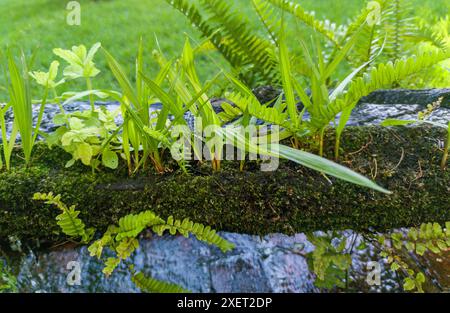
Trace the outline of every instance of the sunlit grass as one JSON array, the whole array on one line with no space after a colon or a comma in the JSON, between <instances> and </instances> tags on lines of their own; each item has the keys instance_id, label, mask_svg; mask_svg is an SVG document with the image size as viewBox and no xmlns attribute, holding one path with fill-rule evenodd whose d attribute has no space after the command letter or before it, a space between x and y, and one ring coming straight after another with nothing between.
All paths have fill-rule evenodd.
<instances>
[{"instance_id":1,"label":"sunlit grass","mask_svg":"<svg viewBox=\"0 0 450 313\"><path fill-rule=\"evenodd\" d=\"M72 45L84 44L88 46L100 41L103 46L113 53L120 63L130 65L125 70L131 74L134 70L132 66L140 37L144 38L148 52L157 47L155 41L156 35L163 52L170 57L176 56L183 46L185 32L194 38L198 38L198 33L187 23L186 19L173 9L163 0L129 0L125 1L115 0L81 0L82 18L80 26L70 26L66 24L66 1L39 0L0 0L0 47L13 44L20 45L28 55L39 46L34 69L46 69L55 57L51 52L54 47L69 49ZM334 1L326 0L297 0L309 10L316 10L318 18L327 18L341 24L360 10L365 0ZM450 2L443 0L413 0L420 12L420 16L444 15L450 11ZM97 78L98 88L109 88L116 85L112 75L107 70L106 59L98 59L98 65L103 73ZM200 57L198 69L200 78L209 78L217 71L205 57ZM249 19L258 25L256 15L252 13L251 0L233 0L243 12L249 12ZM297 36L309 34L297 34L298 30L294 29L288 34L293 39ZM4 90L0 89L0 100L5 94ZM68 90L74 88L69 84L64 88ZM153 73L157 74L157 68L153 67ZM0 77L3 83L3 72L0 72Z\"/></svg>"}]
</instances>

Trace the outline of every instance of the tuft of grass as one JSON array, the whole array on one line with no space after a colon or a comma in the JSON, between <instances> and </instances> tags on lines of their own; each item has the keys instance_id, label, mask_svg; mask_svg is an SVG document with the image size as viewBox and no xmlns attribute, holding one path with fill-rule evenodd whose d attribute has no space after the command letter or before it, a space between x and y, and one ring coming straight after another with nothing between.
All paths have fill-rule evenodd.
<instances>
[{"instance_id":1,"label":"tuft of grass","mask_svg":"<svg viewBox=\"0 0 450 313\"><path fill-rule=\"evenodd\" d=\"M8 87L10 103L14 113L14 124L16 125L21 137L21 147L24 153L26 165L30 163L32 150L34 145L35 137L33 134L33 117L31 93L28 72L24 54L21 52L18 63L14 57L11 50L8 49L7 57L8 59L8 63L9 83Z\"/></svg>"}]
</instances>

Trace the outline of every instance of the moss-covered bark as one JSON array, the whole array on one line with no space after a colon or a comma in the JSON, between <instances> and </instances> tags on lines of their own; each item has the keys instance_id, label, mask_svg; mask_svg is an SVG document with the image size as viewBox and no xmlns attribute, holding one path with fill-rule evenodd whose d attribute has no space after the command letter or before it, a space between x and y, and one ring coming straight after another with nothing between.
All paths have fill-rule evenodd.
<instances>
[{"instance_id":1,"label":"moss-covered bark","mask_svg":"<svg viewBox=\"0 0 450 313\"><path fill-rule=\"evenodd\" d=\"M89 168L80 167L65 169L66 154L58 149L49 150L41 144L36 148L33 166L29 168L17 165L11 172L0 172L0 240L5 240L10 234L26 240L38 239L46 241L54 241L62 238L54 219L58 212L54 207L30 200L35 192L52 192L62 195L66 204L76 204L81 213L81 217L89 227L104 229L126 214L150 209L164 217L173 215L177 218L187 217L220 230L254 234L265 234L273 232L293 233L316 230L345 229L365 230L371 228L382 230L395 227L411 226L430 221L444 222L450 220L450 171L440 171L439 163L442 153L439 149L438 141L443 139L444 133L439 130L427 128L404 128L386 129L372 127L368 128L348 128L344 136L343 147L345 151L340 162L367 176L371 177L394 193L389 196L331 178L331 183L321 175L290 162L282 162L277 172L261 172L249 163L246 172L240 172L238 163L232 162L224 164L223 172L212 174L208 164L191 166L192 175L181 174L177 171L163 175L143 173L135 177L128 177L124 167L116 171L106 171L92 175ZM329 135L327 146L332 147L333 135Z\"/></svg>"}]
</instances>

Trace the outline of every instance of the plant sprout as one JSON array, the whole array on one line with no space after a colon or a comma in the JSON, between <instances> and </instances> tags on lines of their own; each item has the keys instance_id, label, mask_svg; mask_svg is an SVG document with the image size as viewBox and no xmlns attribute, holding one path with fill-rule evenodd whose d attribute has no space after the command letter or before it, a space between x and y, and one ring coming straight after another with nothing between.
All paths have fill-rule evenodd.
<instances>
[{"instance_id":1,"label":"plant sprout","mask_svg":"<svg viewBox=\"0 0 450 313\"><path fill-rule=\"evenodd\" d=\"M64 70L63 74L69 79L85 78L88 91L93 90L92 85L91 78L96 76L101 72L96 67L93 59L96 53L101 46L101 43L95 43L88 52L84 45L74 46L73 45L72 50L67 50L59 48L55 48L52 52L70 64ZM90 99L92 113L95 111L93 96L93 93L89 95Z\"/></svg>"}]
</instances>

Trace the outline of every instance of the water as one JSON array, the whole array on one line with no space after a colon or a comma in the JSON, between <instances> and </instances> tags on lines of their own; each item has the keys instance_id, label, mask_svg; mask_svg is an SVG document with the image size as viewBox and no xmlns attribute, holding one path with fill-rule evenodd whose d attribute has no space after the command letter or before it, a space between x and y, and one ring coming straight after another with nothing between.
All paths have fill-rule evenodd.
<instances>
[{"instance_id":1,"label":"water","mask_svg":"<svg viewBox=\"0 0 450 313\"><path fill-rule=\"evenodd\" d=\"M287 293L318 292L325 291L314 286L315 277L308 266L305 255L314 250L314 246L303 233L290 236L279 234L273 234L262 237L230 233L220 233L224 237L236 245L235 249L226 253L193 238L165 235L161 237L141 238L140 247L132 256L130 260L136 269L155 278L177 284L193 292L280 292ZM20 292L139 292L130 279L130 275L124 266L118 268L108 279L101 272L103 266L101 262L90 256L85 246L81 247L72 244L55 248L45 251L24 251L21 255L10 262L17 270L18 287ZM349 286L338 291L391 292L401 292L401 279L392 271L380 255L380 251L371 244L362 249L355 248L363 241L362 237L350 231L339 233L347 239L347 251L352 250L352 265L349 269ZM413 255L406 259L425 271L427 277L426 292L450 291L450 259L448 253L440 256L429 254L419 258ZM380 285L370 285L366 280L371 269L368 262L379 262L381 271ZM73 285L70 280L73 276L74 264L80 267L80 284ZM324 235L318 232L316 236Z\"/></svg>"}]
</instances>

